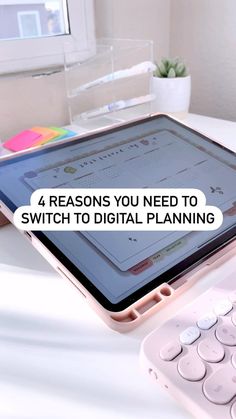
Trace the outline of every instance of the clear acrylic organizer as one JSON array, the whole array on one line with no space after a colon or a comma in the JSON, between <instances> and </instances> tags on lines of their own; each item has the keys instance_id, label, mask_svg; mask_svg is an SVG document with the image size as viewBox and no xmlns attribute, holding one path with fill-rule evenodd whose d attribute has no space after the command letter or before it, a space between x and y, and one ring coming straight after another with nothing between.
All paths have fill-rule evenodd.
<instances>
[{"instance_id":1,"label":"clear acrylic organizer","mask_svg":"<svg viewBox=\"0 0 236 419\"><path fill-rule=\"evenodd\" d=\"M153 63L153 45L152 41L144 41L121 39L101 39L92 45L86 59L81 59L81 51L73 50L65 51L65 74L67 94L67 98L71 124L81 126L87 129L95 129L116 123L125 121L140 117L151 113L152 102L155 98L153 93L152 84L152 74L155 67Z\"/></svg>"}]
</instances>

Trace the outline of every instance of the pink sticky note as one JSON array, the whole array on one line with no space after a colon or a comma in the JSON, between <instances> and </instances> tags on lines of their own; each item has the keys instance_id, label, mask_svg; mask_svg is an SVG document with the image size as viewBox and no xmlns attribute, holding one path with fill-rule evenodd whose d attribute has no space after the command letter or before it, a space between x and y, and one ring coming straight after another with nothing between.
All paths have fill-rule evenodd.
<instances>
[{"instance_id":1,"label":"pink sticky note","mask_svg":"<svg viewBox=\"0 0 236 419\"><path fill-rule=\"evenodd\" d=\"M41 135L41 134L35 132L30 130L26 130L7 140L3 145L6 148L12 151L19 151L24 150L33 146L40 139Z\"/></svg>"}]
</instances>

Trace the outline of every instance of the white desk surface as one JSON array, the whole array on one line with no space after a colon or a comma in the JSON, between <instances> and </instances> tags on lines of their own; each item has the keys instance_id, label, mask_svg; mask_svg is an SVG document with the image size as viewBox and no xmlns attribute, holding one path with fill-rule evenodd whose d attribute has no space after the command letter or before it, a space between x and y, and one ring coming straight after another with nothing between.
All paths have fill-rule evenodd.
<instances>
[{"instance_id":1,"label":"white desk surface","mask_svg":"<svg viewBox=\"0 0 236 419\"><path fill-rule=\"evenodd\" d=\"M163 309L135 331L122 335L108 329L90 308L76 290L60 277L12 225L8 225L0 229L0 387L0 419L71 419L76 418L111 419L152 419L184 419L191 418L189 414L162 389L141 372L137 361L141 339L155 327L162 323L185 304L213 284L216 278L223 278L225 271L236 269L236 256L230 259L217 270L203 279L177 300ZM236 123L199 116L190 114L185 121L191 126L213 137L236 151Z\"/></svg>"}]
</instances>

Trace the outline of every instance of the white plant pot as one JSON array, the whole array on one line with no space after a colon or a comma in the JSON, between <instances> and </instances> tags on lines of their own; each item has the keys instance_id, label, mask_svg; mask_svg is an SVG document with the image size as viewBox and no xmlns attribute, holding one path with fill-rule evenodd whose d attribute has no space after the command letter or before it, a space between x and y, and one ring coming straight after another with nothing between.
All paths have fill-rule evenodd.
<instances>
[{"instance_id":1,"label":"white plant pot","mask_svg":"<svg viewBox=\"0 0 236 419\"><path fill-rule=\"evenodd\" d=\"M156 112L182 114L182 115L187 114L189 109L191 93L191 76L175 78L165 78L153 77L153 91L156 97L154 104Z\"/></svg>"}]
</instances>

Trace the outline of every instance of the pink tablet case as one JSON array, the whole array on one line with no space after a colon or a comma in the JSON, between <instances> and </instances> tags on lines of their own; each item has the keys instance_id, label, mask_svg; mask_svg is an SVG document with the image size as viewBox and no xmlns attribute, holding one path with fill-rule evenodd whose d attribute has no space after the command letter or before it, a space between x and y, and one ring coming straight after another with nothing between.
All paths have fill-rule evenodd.
<instances>
[{"instance_id":1,"label":"pink tablet case","mask_svg":"<svg viewBox=\"0 0 236 419\"><path fill-rule=\"evenodd\" d=\"M0 226L6 225L7 224L11 222L4 216L2 212L0 212Z\"/></svg>"}]
</instances>

